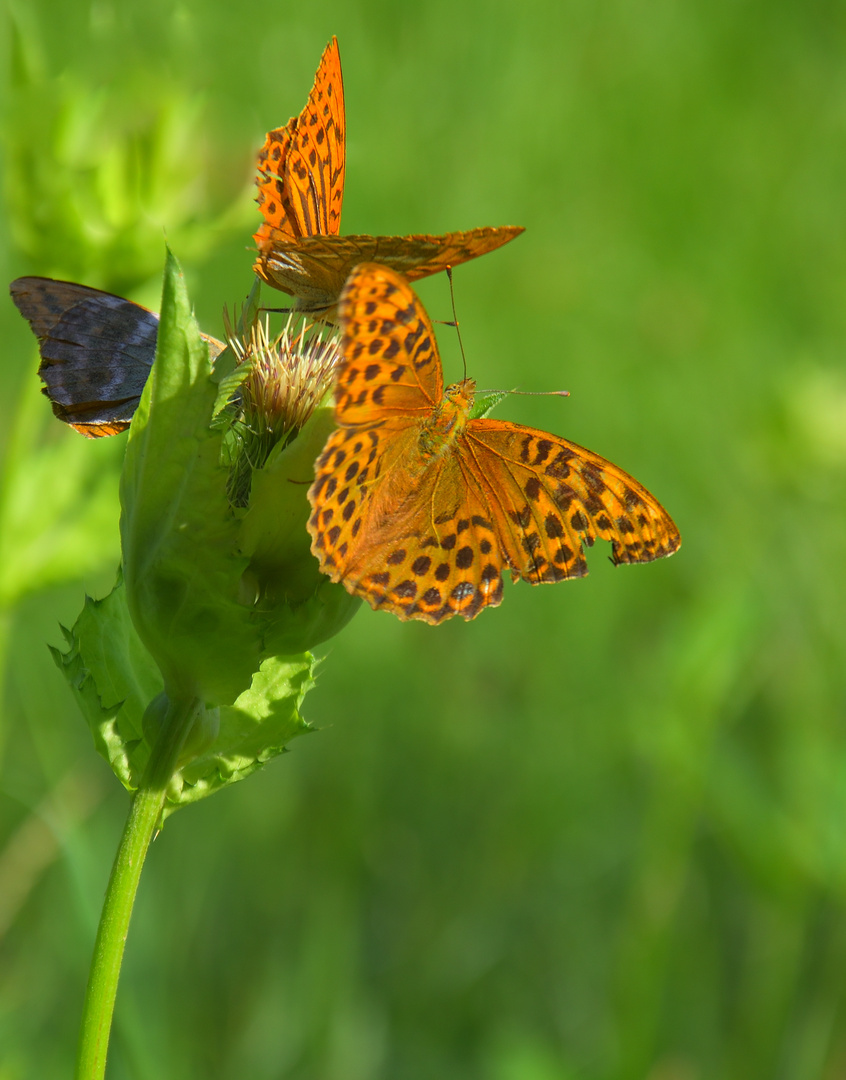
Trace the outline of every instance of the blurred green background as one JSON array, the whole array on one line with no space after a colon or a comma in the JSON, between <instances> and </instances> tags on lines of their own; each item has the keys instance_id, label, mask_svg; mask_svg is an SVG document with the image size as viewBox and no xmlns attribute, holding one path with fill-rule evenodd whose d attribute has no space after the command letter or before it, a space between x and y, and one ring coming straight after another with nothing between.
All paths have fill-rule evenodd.
<instances>
[{"instance_id":1,"label":"blurred green background","mask_svg":"<svg viewBox=\"0 0 846 1080\"><path fill-rule=\"evenodd\" d=\"M513 222L528 229L514 244L455 273L469 371L483 387L568 388L571 398L509 398L497 414L561 433L617 461L657 493L681 526L684 548L669 562L617 570L595 549L589 578L553 588L508 587L502 608L433 629L364 610L330 646L304 712L320 729L252 779L174 817L149 853L129 939L109 1066L112 1080L433 1080L726 1080L840 1078L846 1075L846 369L846 6L782 0L552 0L519 4L340 2L237 6L222 1L18 0L3 9L0 113L3 195L0 259L3 280L32 273L71 278L156 306L165 236L184 265L202 328L220 335L222 304L240 301L250 287L253 158L265 132L301 109L330 34L340 37L349 125L344 232L433 232ZM39 391L33 337L9 301L0 305L0 570L2 705L0 810L0 1080L69 1076L96 919L128 799L99 757L45 646L76 618L84 594L108 590L118 561L116 492L123 438L88 442L56 422ZM433 318L451 317L443 276L420 287ZM448 378L462 370L451 332L441 331Z\"/></svg>"}]
</instances>

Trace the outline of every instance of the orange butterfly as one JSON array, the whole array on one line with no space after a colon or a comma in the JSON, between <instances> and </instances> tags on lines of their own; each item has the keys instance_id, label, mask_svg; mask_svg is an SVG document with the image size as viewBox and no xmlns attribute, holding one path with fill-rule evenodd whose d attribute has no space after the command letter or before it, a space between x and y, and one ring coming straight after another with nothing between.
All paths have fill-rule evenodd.
<instances>
[{"instance_id":1,"label":"orange butterfly","mask_svg":"<svg viewBox=\"0 0 846 1080\"><path fill-rule=\"evenodd\" d=\"M339 235L345 171L345 122L343 85L337 40L333 37L323 54L305 109L283 127L269 132L258 158L257 201L265 221L254 236L259 254L253 269L266 283L296 297L295 307L334 322L338 297L349 273L358 263L376 261L400 271L412 281L459 264L500 247L524 231L521 227L481 228L435 236L423 235L399 236Z\"/></svg>"},{"instance_id":2,"label":"orange butterfly","mask_svg":"<svg viewBox=\"0 0 846 1080\"><path fill-rule=\"evenodd\" d=\"M316 477L308 493L313 511L308 524L313 551L323 572L377 609L435 624L458 613L471 620L485 607L499 605L503 594L502 570L533 584L556 582L587 574L584 546L592 546L597 537L611 542L613 563L646 562L675 553L681 542L677 527L662 506L638 481L609 461L561 437L506 421L470 417L475 391L475 380L465 379L444 389L440 359L428 315L407 283L388 267L364 264L354 270L339 300L343 355L336 375L334 430L315 466Z\"/></svg>"},{"instance_id":3,"label":"orange butterfly","mask_svg":"<svg viewBox=\"0 0 846 1080\"><path fill-rule=\"evenodd\" d=\"M117 434L127 428L136 409L155 356L159 315L133 302L84 285L39 277L21 277L9 286L13 301L29 323L38 340L41 363L38 371L55 415L88 438ZM225 348L222 343L207 335L202 335L208 344L212 360Z\"/></svg>"}]
</instances>

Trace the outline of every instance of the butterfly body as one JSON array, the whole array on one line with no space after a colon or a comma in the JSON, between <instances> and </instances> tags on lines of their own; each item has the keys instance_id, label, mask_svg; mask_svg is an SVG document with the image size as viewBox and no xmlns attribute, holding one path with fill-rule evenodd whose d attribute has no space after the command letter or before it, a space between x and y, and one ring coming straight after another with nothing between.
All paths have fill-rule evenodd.
<instances>
[{"instance_id":1,"label":"butterfly body","mask_svg":"<svg viewBox=\"0 0 846 1080\"><path fill-rule=\"evenodd\" d=\"M458 440L464 435L475 396L475 380L467 379L446 388L442 400L435 408L430 418L423 423L419 439L419 444L423 460L430 461L454 451Z\"/></svg>"},{"instance_id":2,"label":"butterfly body","mask_svg":"<svg viewBox=\"0 0 846 1080\"><path fill-rule=\"evenodd\" d=\"M258 158L257 199L264 221L254 236L258 253L253 269L266 283L294 297L294 308L329 322L335 322L338 298L346 280L356 265L368 262L384 263L413 281L497 249L524 231L519 227L481 228L438 235L374 236L366 234L339 235L345 176L345 124L343 84L337 39L333 38L324 51L305 109L284 126L269 132Z\"/></svg>"},{"instance_id":3,"label":"butterfly body","mask_svg":"<svg viewBox=\"0 0 846 1080\"><path fill-rule=\"evenodd\" d=\"M485 607L501 603L504 571L533 584L558 582L588 573L584 550L598 539L610 540L612 562L645 562L674 553L680 545L679 531L659 502L628 473L592 452L558 436L510 422L471 416L476 383L469 378L444 389L440 362L429 318L406 282L384 265L358 266L343 291L339 311L344 337L335 393L335 430L315 466L315 480L310 489L312 550L325 573L376 608L435 624L458 613L470 620Z\"/></svg>"}]
</instances>

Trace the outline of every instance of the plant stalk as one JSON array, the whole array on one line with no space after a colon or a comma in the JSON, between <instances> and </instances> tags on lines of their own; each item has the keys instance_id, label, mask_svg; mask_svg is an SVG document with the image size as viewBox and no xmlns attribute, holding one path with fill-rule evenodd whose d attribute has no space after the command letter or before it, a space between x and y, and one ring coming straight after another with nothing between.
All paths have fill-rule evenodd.
<instances>
[{"instance_id":1,"label":"plant stalk","mask_svg":"<svg viewBox=\"0 0 846 1080\"><path fill-rule=\"evenodd\" d=\"M160 735L152 752L143 778L134 796L108 884L96 939L84 1004L75 1077L79 1080L103 1080L119 976L130 919L143 864L163 808L167 786L176 769L181 751L202 703L195 698L171 700Z\"/></svg>"}]
</instances>

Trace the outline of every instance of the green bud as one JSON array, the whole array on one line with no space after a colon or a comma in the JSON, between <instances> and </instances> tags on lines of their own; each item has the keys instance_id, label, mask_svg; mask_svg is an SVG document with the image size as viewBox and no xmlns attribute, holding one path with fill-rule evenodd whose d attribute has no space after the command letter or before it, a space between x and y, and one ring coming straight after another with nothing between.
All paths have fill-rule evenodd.
<instances>
[{"instance_id":1,"label":"green bud","mask_svg":"<svg viewBox=\"0 0 846 1080\"><path fill-rule=\"evenodd\" d=\"M243 521L239 538L240 549L250 560L247 575L256 590L256 607L266 621L267 635L265 645L268 651L286 653L312 647L333 636L349 621L360 605L360 600L324 576L310 549L310 537L305 527L311 510L306 493L313 479L314 463L333 427L331 409L321 408L315 411L294 440L287 445L278 444L265 465L253 473L249 507Z\"/></svg>"}]
</instances>

